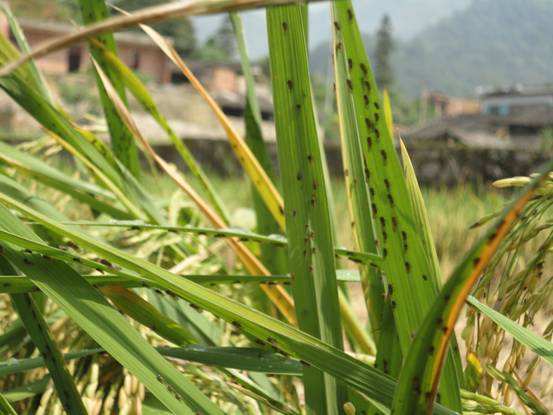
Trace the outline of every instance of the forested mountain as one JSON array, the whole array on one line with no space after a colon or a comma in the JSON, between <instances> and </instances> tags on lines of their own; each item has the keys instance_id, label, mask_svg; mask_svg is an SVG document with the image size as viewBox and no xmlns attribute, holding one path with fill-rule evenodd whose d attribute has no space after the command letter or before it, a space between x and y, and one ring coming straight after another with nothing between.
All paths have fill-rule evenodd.
<instances>
[{"instance_id":1,"label":"forested mountain","mask_svg":"<svg viewBox=\"0 0 553 415\"><path fill-rule=\"evenodd\" d=\"M399 90L403 93L412 96L417 94L424 88L441 90L449 94L472 95L478 85L499 85L517 83L544 83L553 81L553 43L553 0L474 0L467 9L459 11L424 30L409 41L396 40L396 47L393 57L393 65ZM312 54L312 67L324 73L330 55L327 42L315 48ZM371 55L374 48L373 35L366 34L366 45Z\"/></svg>"},{"instance_id":2,"label":"forested mountain","mask_svg":"<svg viewBox=\"0 0 553 415\"><path fill-rule=\"evenodd\" d=\"M541 83L553 81L553 0L476 0L471 7L448 18L422 32L411 41L398 48L395 62L395 66L402 89L411 93L418 91L423 86L433 89L440 89L453 94L465 94L473 92L476 86L484 84Z\"/></svg>"}]
</instances>

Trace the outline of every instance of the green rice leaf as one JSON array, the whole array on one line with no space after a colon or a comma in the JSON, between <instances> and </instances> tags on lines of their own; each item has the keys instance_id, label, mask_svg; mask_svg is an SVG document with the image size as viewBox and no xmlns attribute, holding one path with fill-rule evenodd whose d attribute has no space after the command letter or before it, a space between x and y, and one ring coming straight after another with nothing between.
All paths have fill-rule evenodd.
<instances>
[{"instance_id":1,"label":"green rice leaf","mask_svg":"<svg viewBox=\"0 0 553 415\"><path fill-rule=\"evenodd\" d=\"M153 306L131 290L126 289L120 286L111 285L105 287L101 290L118 309L144 326L148 327L160 336L177 345L186 345L197 341L192 333L161 313Z\"/></svg>"},{"instance_id":2,"label":"green rice leaf","mask_svg":"<svg viewBox=\"0 0 553 415\"><path fill-rule=\"evenodd\" d=\"M486 316L495 322L500 327L515 338L520 343L544 359L544 360L553 365L553 343L534 333L534 332L512 320L488 306L482 303L472 296L468 296L467 302L473 306Z\"/></svg>"},{"instance_id":3,"label":"green rice leaf","mask_svg":"<svg viewBox=\"0 0 553 415\"><path fill-rule=\"evenodd\" d=\"M210 413L220 413L216 407L179 372L165 360L141 337L117 311L108 304L103 296L86 282L83 278L70 267L62 262L35 254L29 254L6 247L4 256L47 295L60 305L69 316L102 347L131 372L174 413L191 413L190 407ZM0 212L0 224L1 228L41 242L33 233L6 209L2 208Z\"/></svg>"},{"instance_id":4,"label":"green rice leaf","mask_svg":"<svg viewBox=\"0 0 553 415\"><path fill-rule=\"evenodd\" d=\"M5 415L17 415L17 413L3 394L0 394L0 414Z\"/></svg>"},{"instance_id":5,"label":"green rice leaf","mask_svg":"<svg viewBox=\"0 0 553 415\"><path fill-rule=\"evenodd\" d=\"M273 168L262 133L261 124L262 119L255 88L255 83L249 57L241 18L238 13L232 12L229 17L233 27L238 49L242 71L246 86L246 104L244 114L246 136L245 141L269 177L274 180ZM262 196L258 193L256 187L252 185L252 200L256 215L256 231L263 234L274 234L280 231L279 225L263 200ZM272 273L286 272L286 257L283 251L276 251L266 246L261 246L261 260Z\"/></svg>"},{"instance_id":6,"label":"green rice leaf","mask_svg":"<svg viewBox=\"0 0 553 415\"><path fill-rule=\"evenodd\" d=\"M62 354L53 340L47 325L39 309L32 298L29 294L15 294L11 296L12 302L32 341L37 347L44 359L49 372L53 380L58 395L63 407L68 413L75 414L86 414L87 412L79 395L79 393L71 376L65 365ZM3 259L1 259L2 263L0 266L4 271L9 271L10 265Z\"/></svg>"},{"instance_id":7,"label":"green rice leaf","mask_svg":"<svg viewBox=\"0 0 553 415\"><path fill-rule=\"evenodd\" d=\"M510 230L527 203L534 197L537 188L547 177L547 173L553 169L553 161L547 167L547 172L534 180L511 205L507 207L499 219L474 246L458 266L442 289L431 310L426 316L423 324L417 333L400 375L398 387L395 394L392 410L399 414L425 414L431 411L437 391L438 383L451 336L456 322L461 310L470 291Z\"/></svg>"},{"instance_id":8,"label":"green rice leaf","mask_svg":"<svg viewBox=\"0 0 553 415\"><path fill-rule=\"evenodd\" d=\"M7 391L3 393L4 397L10 402L14 403L26 399L31 398L45 391L50 381L50 376L43 377L43 378L29 384L24 385ZM0 408L0 413L3 414L3 413ZM17 414L14 411L13 414Z\"/></svg>"},{"instance_id":9,"label":"green rice leaf","mask_svg":"<svg viewBox=\"0 0 553 415\"><path fill-rule=\"evenodd\" d=\"M360 251L378 253L375 237L375 229L372 216L366 213L371 211L371 198L367 184L366 172L360 142L355 104L351 91L351 86L349 62L346 53L346 48L337 46L346 42L337 23L333 28L335 86L344 173L352 230L356 244L355 248ZM382 277L377 268L365 266L361 267L363 290L370 323L371 334L379 345L376 366L396 377L401 360L401 354L398 347L393 347L398 340L394 322L391 317L391 308L390 299L385 294ZM332 9L332 15L339 13L338 6L335 2Z\"/></svg>"},{"instance_id":10,"label":"green rice leaf","mask_svg":"<svg viewBox=\"0 0 553 415\"><path fill-rule=\"evenodd\" d=\"M98 65L95 66L100 76L108 94L116 106L117 110L129 129L131 130L135 139L141 144L143 148L152 158L169 176L193 201L205 216L209 220L217 227L222 228L226 226L225 222L210 205L206 203L200 195L193 189L185 178L162 158L158 155L141 133L128 110L119 98L109 80ZM252 252L236 238L230 238L227 242L250 273L270 274L269 272L258 259L254 256ZM268 287L263 289L275 305L290 322L296 321L293 313L293 304L287 292L280 287ZM162 39L165 44L167 43Z\"/></svg>"},{"instance_id":11,"label":"green rice leaf","mask_svg":"<svg viewBox=\"0 0 553 415\"><path fill-rule=\"evenodd\" d=\"M85 248L95 252L102 257L124 268L139 274L178 296L230 322L239 323L244 331L266 343L273 346L286 353L293 354L303 361L307 365L311 365L329 373L351 387L373 399L387 406L391 404L395 383L392 378L333 347L315 338L273 318L178 276L145 260L135 257L103 242L98 241L79 231L65 226L4 194L0 194L1 203L19 211L31 220L39 222L52 231L68 238ZM436 405L435 414L452 414L453 412L442 406ZM128 355L128 350L120 350L123 354ZM115 315L120 318L120 314L114 311ZM70 278L78 279L71 274Z\"/></svg>"},{"instance_id":12,"label":"green rice leaf","mask_svg":"<svg viewBox=\"0 0 553 415\"><path fill-rule=\"evenodd\" d=\"M134 176L138 176L140 169L138 157L138 150L130 132L120 118L112 102L107 95L103 87L102 82L96 74L98 88L100 97L110 134L111 142L112 147L116 156L122 163ZM125 89L119 73L113 71L107 62L102 52L103 47L107 50L116 55L116 45L114 37L112 33L104 33L89 41L89 48L91 53L95 60L102 68L110 80L122 100L126 103ZM79 0L83 21L86 24L91 24L105 20L109 17L108 9L104 0ZM95 41L99 42L103 46L99 47Z\"/></svg>"},{"instance_id":13,"label":"green rice leaf","mask_svg":"<svg viewBox=\"0 0 553 415\"><path fill-rule=\"evenodd\" d=\"M383 260L383 272L386 277L385 286L392 308L403 356L411 349L412 340L437 295L440 276L428 262L428 256L415 221L415 216L401 165L394 144L393 133L390 129L379 93L363 43L351 1L347 0L334 3L335 30L340 32L343 41L335 44L336 49L344 49L349 75L347 86L352 97L357 121L358 135L365 165L365 174L371 199L371 208L378 244ZM458 375L452 359L446 366L441 388L442 402L456 410L461 410Z\"/></svg>"},{"instance_id":14,"label":"green rice leaf","mask_svg":"<svg viewBox=\"0 0 553 415\"><path fill-rule=\"evenodd\" d=\"M183 278L204 286L212 286L218 284L267 284L271 285L278 284L291 285L291 278L289 275L179 275ZM91 285L97 288L116 286L128 288L150 287L148 288L160 289L159 285L147 280L121 272L117 275L104 274L100 275L83 275L83 278ZM23 276L9 275L0 275L0 293L16 294L33 292L39 290L30 280ZM355 271L346 269L338 269L336 272L338 281L350 283L360 283L359 273ZM4 239L27 249L32 249L38 246L34 243L30 243L23 238L17 237L12 234L0 230L0 237L4 237ZM44 255L52 255L49 250L45 244L39 251ZM51 256L65 261L63 262L71 263L68 257L57 257L54 255Z\"/></svg>"},{"instance_id":15,"label":"green rice leaf","mask_svg":"<svg viewBox=\"0 0 553 415\"><path fill-rule=\"evenodd\" d=\"M14 37L17 44L20 50L25 53L30 53L30 47L26 38L19 24L7 2L3 1L0 4L0 9L5 15L8 21L11 33ZM52 102L52 97L45 80L34 61L29 61L28 65L28 69L33 79L35 85L41 90L42 94Z\"/></svg>"},{"instance_id":16,"label":"green rice leaf","mask_svg":"<svg viewBox=\"0 0 553 415\"><path fill-rule=\"evenodd\" d=\"M165 357L175 359L175 362L184 361L190 361L211 366L215 366L255 372L285 375L302 376L302 366L300 362L270 351L257 348L233 347L217 347L198 345L190 345L185 347L157 347L156 350ZM0 377L5 377L9 375L28 371L45 366L44 356L20 359L12 359L0 363ZM103 348L97 348L70 352L63 354L63 361L68 361L106 352Z\"/></svg>"},{"instance_id":17,"label":"green rice leaf","mask_svg":"<svg viewBox=\"0 0 553 415\"><path fill-rule=\"evenodd\" d=\"M240 229L224 228L218 229L202 227L186 226L175 226L151 224L138 220L113 220L108 222L88 221L62 221L63 224L72 225L78 225L96 227L127 227L133 229L156 229L165 230L178 233L180 232L211 236L217 238L225 237L228 238L236 237L242 241L249 241L286 247L288 243L285 237L277 234L269 235L264 235ZM380 267L382 263L382 258L376 254L350 250L345 248L335 248L336 255L358 263L368 264L374 267Z\"/></svg>"},{"instance_id":18,"label":"green rice leaf","mask_svg":"<svg viewBox=\"0 0 553 415\"><path fill-rule=\"evenodd\" d=\"M299 328L339 349L343 349L338 293L335 272L333 223L330 218L330 208L326 191L327 187L323 165L322 148L317 131L308 67L305 7L293 5L267 9L267 21L269 37L269 46L279 161L285 206L286 228L289 243L288 252L288 262L293 279L292 288ZM346 390L336 380L314 369L307 369L303 379L306 391L306 404L308 413L323 414L338 414L346 400Z\"/></svg>"},{"instance_id":19,"label":"green rice leaf","mask_svg":"<svg viewBox=\"0 0 553 415\"><path fill-rule=\"evenodd\" d=\"M146 87L138 77L114 54L102 47L98 47L98 53L102 53L103 62L111 67L112 71L117 73L123 83L129 91L165 132L175 147L192 174L197 180L206 195L219 214L228 222L228 215L224 208L221 200L207 176L190 151L183 141L178 137L170 126L167 120L159 111L153 99L149 93Z\"/></svg>"},{"instance_id":20,"label":"green rice leaf","mask_svg":"<svg viewBox=\"0 0 553 415\"><path fill-rule=\"evenodd\" d=\"M129 219L133 217L128 213L107 202L115 202L115 198L112 193L91 183L70 177L39 159L18 150L7 144L0 142L0 162L6 165L14 168L20 173L30 177L48 186L61 191L71 196L81 202L100 212L104 212L115 218L122 219Z\"/></svg>"}]
</instances>

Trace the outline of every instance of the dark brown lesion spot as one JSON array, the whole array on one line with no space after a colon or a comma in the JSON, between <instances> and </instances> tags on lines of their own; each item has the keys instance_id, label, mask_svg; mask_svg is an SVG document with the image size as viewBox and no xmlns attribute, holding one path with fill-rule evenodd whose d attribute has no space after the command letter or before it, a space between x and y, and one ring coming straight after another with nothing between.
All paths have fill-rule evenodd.
<instances>
[{"instance_id":1,"label":"dark brown lesion spot","mask_svg":"<svg viewBox=\"0 0 553 415\"><path fill-rule=\"evenodd\" d=\"M376 216L378 212L378 209L376 204L374 203L372 203L371 206L373 214L374 215Z\"/></svg>"},{"instance_id":2,"label":"dark brown lesion spot","mask_svg":"<svg viewBox=\"0 0 553 415\"><path fill-rule=\"evenodd\" d=\"M349 89L352 90L353 90L353 84L351 80L352 79L347 79L346 81Z\"/></svg>"}]
</instances>

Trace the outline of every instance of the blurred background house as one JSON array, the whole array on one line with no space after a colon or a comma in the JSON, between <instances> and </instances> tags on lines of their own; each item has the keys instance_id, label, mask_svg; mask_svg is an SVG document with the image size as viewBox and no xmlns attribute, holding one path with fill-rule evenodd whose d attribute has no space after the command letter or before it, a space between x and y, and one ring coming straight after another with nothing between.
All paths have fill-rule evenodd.
<instances>
[{"instance_id":1,"label":"blurred background house","mask_svg":"<svg viewBox=\"0 0 553 415\"><path fill-rule=\"evenodd\" d=\"M424 99L434 116L431 120L422 123L404 132L402 137L412 145L446 145L460 144L472 147L507 148L532 148L536 149L548 144L553 126L553 85L519 85L504 88L482 87L477 89L478 100L459 100L435 93L427 94Z\"/></svg>"},{"instance_id":2,"label":"blurred background house","mask_svg":"<svg viewBox=\"0 0 553 415\"><path fill-rule=\"evenodd\" d=\"M433 117L449 117L461 114L471 114L480 112L480 102L475 99L459 97L453 97L437 91L428 91L424 90L421 95L421 118L424 120Z\"/></svg>"},{"instance_id":3,"label":"blurred background house","mask_svg":"<svg viewBox=\"0 0 553 415\"><path fill-rule=\"evenodd\" d=\"M149 37L137 31L115 33L119 57L142 78L147 81L154 97L163 113L170 119L175 130L181 137L189 139L226 139L225 134L212 112L181 72ZM84 74L91 66L86 42L56 52L39 59L36 64L49 77L64 76L64 87L58 93L65 101L69 101L76 116L84 121L85 115L94 113L97 103L96 88L87 84L92 80ZM240 63L225 60L184 58L191 70L216 101L238 131L243 132L246 87ZM76 30L75 26L57 21L44 21L36 19L20 18L19 22L31 48L49 39L61 36ZM271 91L267 79L259 65L253 65L253 69L266 140L275 140ZM29 130L30 136L38 127L6 97L1 97L3 108L1 116L5 129ZM131 99L130 106L137 111L135 116L147 135L154 142L167 141L164 133ZM5 16L0 14L0 32L16 43ZM187 106L184 112L183 102L194 104Z\"/></svg>"},{"instance_id":4,"label":"blurred background house","mask_svg":"<svg viewBox=\"0 0 553 415\"><path fill-rule=\"evenodd\" d=\"M147 36L133 32L116 33L119 56L128 66L161 83L169 82L171 78L171 67L165 55ZM64 49L48 55L37 60L38 65L46 74L63 74L83 71L90 67L90 61L87 56L86 44L79 44L68 49ZM35 46L51 38L62 36L75 30L74 26L58 22L41 21L32 19L20 19L19 22L31 47ZM5 16L1 15L0 22L0 29L2 33L13 41L15 40Z\"/></svg>"}]
</instances>

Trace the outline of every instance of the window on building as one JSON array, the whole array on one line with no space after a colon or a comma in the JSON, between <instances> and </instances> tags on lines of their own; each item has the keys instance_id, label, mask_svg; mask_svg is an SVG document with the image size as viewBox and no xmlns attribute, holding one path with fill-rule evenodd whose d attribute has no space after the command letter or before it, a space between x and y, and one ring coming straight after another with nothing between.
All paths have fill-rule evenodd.
<instances>
[{"instance_id":1,"label":"window on building","mask_svg":"<svg viewBox=\"0 0 553 415\"><path fill-rule=\"evenodd\" d=\"M505 116L509 115L510 111L510 110L509 106L505 104L500 104L502 105L491 105L486 108L486 113L490 115L501 116Z\"/></svg>"},{"instance_id":2,"label":"window on building","mask_svg":"<svg viewBox=\"0 0 553 415\"><path fill-rule=\"evenodd\" d=\"M134 70L138 70L140 67L141 58L140 53L137 49L133 53L131 68Z\"/></svg>"},{"instance_id":3,"label":"window on building","mask_svg":"<svg viewBox=\"0 0 553 415\"><path fill-rule=\"evenodd\" d=\"M8 28L9 39L10 41L15 44L17 42L16 39L15 35L13 31L10 26L9 30Z\"/></svg>"},{"instance_id":4,"label":"window on building","mask_svg":"<svg viewBox=\"0 0 553 415\"><path fill-rule=\"evenodd\" d=\"M262 110L261 112L261 116L262 120L268 121L272 121L273 119L273 114L272 110Z\"/></svg>"},{"instance_id":5,"label":"window on building","mask_svg":"<svg viewBox=\"0 0 553 415\"><path fill-rule=\"evenodd\" d=\"M172 72L171 75L171 83L176 84L181 84L190 83L189 79L183 74L179 71L180 72Z\"/></svg>"},{"instance_id":6,"label":"window on building","mask_svg":"<svg viewBox=\"0 0 553 415\"><path fill-rule=\"evenodd\" d=\"M224 113L229 116L238 117L242 117L244 114L244 108L239 106L226 105L222 105L221 108Z\"/></svg>"},{"instance_id":7,"label":"window on building","mask_svg":"<svg viewBox=\"0 0 553 415\"><path fill-rule=\"evenodd\" d=\"M68 56L68 72L78 72L80 68L81 64L81 48L79 47L73 47L69 49Z\"/></svg>"}]
</instances>

